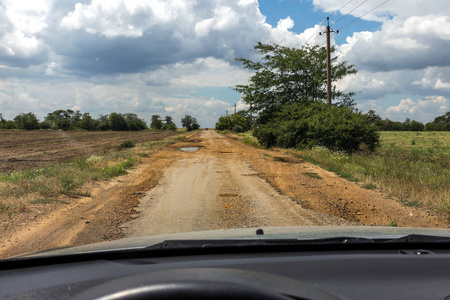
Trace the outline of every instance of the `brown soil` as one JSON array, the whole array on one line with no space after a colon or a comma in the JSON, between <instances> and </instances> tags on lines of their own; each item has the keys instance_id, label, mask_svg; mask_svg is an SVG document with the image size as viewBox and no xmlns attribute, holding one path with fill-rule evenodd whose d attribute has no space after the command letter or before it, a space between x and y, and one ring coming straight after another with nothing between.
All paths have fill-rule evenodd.
<instances>
[{"instance_id":1,"label":"brown soil","mask_svg":"<svg viewBox=\"0 0 450 300\"><path fill-rule=\"evenodd\" d=\"M26 207L11 218L4 216L1 225L0 256L5 257L48 248L99 242L131 236L223 228L299 225L394 225L409 227L436 227L449 228L449 224L445 218L422 208L406 207L394 199L388 199L378 191L364 189L316 166L294 157L284 150L274 151L257 149L244 145L235 139L218 134L214 131L202 131L190 137L187 141L169 146L142 159L142 163L125 175L108 182L95 182L84 188L93 196L79 199L58 198L68 203L43 204ZM192 152L180 151L180 147L199 147L200 151ZM318 175L322 179L310 177Z\"/></svg>"},{"instance_id":2,"label":"brown soil","mask_svg":"<svg viewBox=\"0 0 450 300\"><path fill-rule=\"evenodd\" d=\"M136 143L141 143L149 141L160 140L178 133L171 131L153 131L149 130L133 132L105 131L64 131L42 130L27 131L23 130L0 130L0 173L6 173L39 167L57 162L69 161L78 158L86 157L93 154L112 149L118 146L121 142L130 140Z\"/></svg>"}]
</instances>

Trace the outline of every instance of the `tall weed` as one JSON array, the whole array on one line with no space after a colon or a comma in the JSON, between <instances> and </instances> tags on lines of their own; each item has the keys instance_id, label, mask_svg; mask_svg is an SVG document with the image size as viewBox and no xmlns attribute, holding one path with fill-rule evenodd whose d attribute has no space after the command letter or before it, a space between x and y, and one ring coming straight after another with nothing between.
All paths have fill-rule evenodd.
<instances>
[{"instance_id":1,"label":"tall weed","mask_svg":"<svg viewBox=\"0 0 450 300\"><path fill-rule=\"evenodd\" d=\"M357 153L350 155L341 152L331 151L322 147L317 147L310 150L302 150L297 152L302 158L318 164L340 175L346 175L355 180L373 184L380 187L408 203L415 203L436 210L448 212L450 207L450 133L443 133L438 139L446 141L446 146L428 151L437 144L430 141L432 136L436 137L435 133L424 132L420 135L421 139L417 138L415 145L411 145L410 133L396 133L395 143L393 139L393 133L387 133L381 132L382 147L374 153L370 154L364 153Z\"/></svg>"}]
</instances>

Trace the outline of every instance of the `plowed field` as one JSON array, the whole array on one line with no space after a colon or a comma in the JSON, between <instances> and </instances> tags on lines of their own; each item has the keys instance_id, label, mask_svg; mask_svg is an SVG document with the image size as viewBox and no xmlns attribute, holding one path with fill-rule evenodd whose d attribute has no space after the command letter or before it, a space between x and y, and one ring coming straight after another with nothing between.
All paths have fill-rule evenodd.
<instances>
[{"instance_id":1,"label":"plowed field","mask_svg":"<svg viewBox=\"0 0 450 300\"><path fill-rule=\"evenodd\" d=\"M39 167L56 162L62 162L71 160L77 158L83 158L102 151L113 149L122 142L130 140L137 143L159 140L178 133L169 131L151 131L149 130L136 132L124 131L126 132L108 131L95 132L85 131L61 131L39 130L33 131L11 130L0 130L0 173L6 173Z\"/></svg>"}]
</instances>

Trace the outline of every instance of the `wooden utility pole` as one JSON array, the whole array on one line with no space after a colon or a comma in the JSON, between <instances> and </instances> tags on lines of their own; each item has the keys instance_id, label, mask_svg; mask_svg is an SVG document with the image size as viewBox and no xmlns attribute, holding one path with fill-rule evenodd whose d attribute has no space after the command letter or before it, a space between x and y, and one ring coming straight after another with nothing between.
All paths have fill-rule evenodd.
<instances>
[{"instance_id":1,"label":"wooden utility pole","mask_svg":"<svg viewBox=\"0 0 450 300\"><path fill-rule=\"evenodd\" d=\"M331 52L330 47L331 49L330 36L331 32L339 33L339 31L333 31L330 26L329 23L329 17L327 17L327 27L325 32L326 34L327 49L326 47L327 53L327 101L328 105L331 105L331 96L332 92L331 85ZM321 32L320 35L322 34Z\"/></svg>"}]
</instances>

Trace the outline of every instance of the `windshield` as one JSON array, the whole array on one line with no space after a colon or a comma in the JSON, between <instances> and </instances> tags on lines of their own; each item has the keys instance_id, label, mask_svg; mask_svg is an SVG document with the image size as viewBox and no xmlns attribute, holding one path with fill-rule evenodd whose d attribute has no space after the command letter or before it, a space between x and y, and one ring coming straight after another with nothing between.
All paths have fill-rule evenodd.
<instances>
[{"instance_id":1,"label":"windshield","mask_svg":"<svg viewBox=\"0 0 450 300\"><path fill-rule=\"evenodd\" d=\"M450 205L450 89L449 55L450 9L445 0L422 1L338 0L234 0L230 1L90 0L83 1L39 0L7 0L0 3L0 211L1 223L0 258L53 248L115 241L115 245L133 238L186 233L197 239L220 238L220 233L205 233L211 230L237 230L227 237L239 237L238 229L263 229L278 227L277 232L293 234L301 232L311 238L318 237L317 225L328 233L326 238L343 236L346 228L375 227L387 235L407 234L409 230L395 231L401 227L449 229Z\"/></svg>"}]
</instances>

